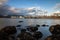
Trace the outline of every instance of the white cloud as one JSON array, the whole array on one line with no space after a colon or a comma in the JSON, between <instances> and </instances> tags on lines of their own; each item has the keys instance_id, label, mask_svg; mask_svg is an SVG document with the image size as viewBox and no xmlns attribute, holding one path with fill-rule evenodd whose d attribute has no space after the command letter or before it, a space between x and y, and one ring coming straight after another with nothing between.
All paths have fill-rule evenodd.
<instances>
[{"instance_id":1,"label":"white cloud","mask_svg":"<svg viewBox=\"0 0 60 40\"><path fill-rule=\"evenodd\" d=\"M52 13L60 13L60 11L58 10L54 12Z\"/></svg>"},{"instance_id":2,"label":"white cloud","mask_svg":"<svg viewBox=\"0 0 60 40\"><path fill-rule=\"evenodd\" d=\"M30 7L28 8L23 8L20 13L22 13L28 15L35 15L46 14L47 12L47 11L42 9L39 7Z\"/></svg>"},{"instance_id":3,"label":"white cloud","mask_svg":"<svg viewBox=\"0 0 60 40\"><path fill-rule=\"evenodd\" d=\"M14 13L20 13L20 9L14 7L10 7L9 10Z\"/></svg>"},{"instance_id":4,"label":"white cloud","mask_svg":"<svg viewBox=\"0 0 60 40\"><path fill-rule=\"evenodd\" d=\"M54 7L54 9L58 10L59 8L60 10L60 3L57 3Z\"/></svg>"}]
</instances>

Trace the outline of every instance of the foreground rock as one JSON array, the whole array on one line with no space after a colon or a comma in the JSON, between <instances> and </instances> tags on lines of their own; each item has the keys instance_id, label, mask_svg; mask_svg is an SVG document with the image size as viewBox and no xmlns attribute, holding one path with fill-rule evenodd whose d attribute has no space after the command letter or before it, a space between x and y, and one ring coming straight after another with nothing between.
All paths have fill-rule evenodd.
<instances>
[{"instance_id":1,"label":"foreground rock","mask_svg":"<svg viewBox=\"0 0 60 40\"><path fill-rule=\"evenodd\" d=\"M3 32L0 31L0 40L9 40L8 35L7 33Z\"/></svg>"},{"instance_id":2,"label":"foreground rock","mask_svg":"<svg viewBox=\"0 0 60 40\"><path fill-rule=\"evenodd\" d=\"M6 27L0 30L0 40L9 40L10 37L8 36L15 34L17 31L15 27L16 26L6 26Z\"/></svg>"},{"instance_id":3,"label":"foreground rock","mask_svg":"<svg viewBox=\"0 0 60 40\"><path fill-rule=\"evenodd\" d=\"M6 27L0 30L2 32L4 32L10 35L11 34L15 34L17 31L15 26L6 26Z\"/></svg>"},{"instance_id":4,"label":"foreground rock","mask_svg":"<svg viewBox=\"0 0 60 40\"><path fill-rule=\"evenodd\" d=\"M24 21L19 21L19 23L20 23Z\"/></svg>"},{"instance_id":5,"label":"foreground rock","mask_svg":"<svg viewBox=\"0 0 60 40\"><path fill-rule=\"evenodd\" d=\"M41 32L37 31L38 32L35 32L32 34L28 32L22 32L17 36L17 40L39 40L39 39L43 37L41 36L43 36Z\"/></svg>"},{"instance_id":6,"label":"foreground rock","mask_svg":"<svg viewBox=\"0 0 60 40\"><path fill-rule=\"evenodd\" d=\"M60 34L60 25L58 24L56 25L52 25L49 29L52 34Z\"/></svg>"},{"instance_id":7,"label":"foreground rock","mask_svg":"<svg viewBox=\"0 0 60 40\"><path fill-rule=\"evenodd\" d=\"M38 40L38 39L42 38L43 34L39 31L35 32L34 31L33 37L37 39Z\"/></svg>"},{"instance_id":8,"label":"foreground rock","mask_svg":"<svg viewBox=\"0 0 60 40\"><path fill-rule=\"evenodd\" d=\"M17 25L16 27L21 27L21 25Z\"/></svg>"},{"instance_id":9,"label":"foreground rock","mask_svg":"<svg viewBox=\"0 0 60 40\"><path fill-rule=\"evenodd\" d=\"M23 32L25 33L20 33L17 38L17 40L37 40L28 32Z\"/></svg>"},{"instance_id":10,"label":"foreground rock","mask_svg":"<svg viewBox=\"0 0 60 40\"><path fill-rule=\"evenodd\" d=\"M26 29L21 29L21 33L22 33L26 32Z\"/></svg>"},{"instance_id":11,"label":"foreground rock","mask_svg":"<svg viewBox=\"0 0 60 40\"><path fill-rule=\"evenodd\" d=\"M50 26L45 24L44 24L41 26L45 27L46 26Z\"/></svg>"},{"instance_id":12,"label":"foreground rock","mask_svg":"<svg viewBox=\"0 0 60 40\"><path fill-rule=\"evenodd\" d=\"M26 29L29 30L27 31L34 32L38 30L38 28L36 27L30 27Z\"/></svg>"},{"instance_id":13,"label":"foreground rock","mask_svg":"<svg viewBox=\"0 0 60 40\"><path fill-rule=\"evenodd\" d=\"M36 27L40 27L41 26L37 24Z\"/></svg>"},{"instance_id":14,"label":"foreground rock","mask_svg":"<svg viewBox=\"0 0 60 40\"><path fill-rule=\"evenodd\" d=\"M60 40L60 35L50 35L52 36L48 36L45 40Z\"/></svg>"}]
</instances>

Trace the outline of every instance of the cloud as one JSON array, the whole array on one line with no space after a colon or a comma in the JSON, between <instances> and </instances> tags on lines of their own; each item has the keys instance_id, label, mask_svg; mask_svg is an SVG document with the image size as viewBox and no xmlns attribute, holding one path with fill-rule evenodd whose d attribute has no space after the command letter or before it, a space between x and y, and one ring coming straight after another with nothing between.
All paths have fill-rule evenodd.
<instances>
[{"instance_id":1,"label":"cloud","mask_svg":"<svg viewBox=\"0 0 60 40\"><path fill-rule=\"evenodd\" d=\"M0 15L40 15L48 13L47 12L47 11L40 8L41 7L36 7L24 8L17 8L6 5L4 5L0 7Z\"/></svg>"},{"instance_id":2,"label":"cloud","mask_svg":"<svg viewBox=\"0 0 60 40\"><path fill-rule=\"evenodd\" d=\"M0 4L0 15L4 15L8 13L8 9L9 7L10 6L6 5L1 6Z\"/></svg>"},{"instance_id":3,"label":"cloud","mask_svg":"<svg viewBox=\"0 0 60 40\"><path fill-rule=\"evenodd\" d=\"M0 0L0 15L4 15L7 14L8 10L8 8L11 7L5 4L7 1L8 0Z\"/></svg>"},{"instance_id":4,"label":"cloud","mask_svg":"<svg viewBox=\"0 0 60 40\"><path fill-rule=\"evenodd\" d=\"M20 9L18 8L12 7L11 6L8 10L14 13L20 13Z\"/></svg>"},{"instance_id":5,"label":"cloud","mask_svg":"<svg viewBox=\"0 0 60 40\"><path fill-rule=\"evenodd\" d=\"M0 0L0 15L38 15L42 14L47 13L47 11L42 9L39 7L35 7L23 8L18 8L12 7L8 5L4 4L5 2L6 4L7 0Z\"/></svg>"},{"instance_id":6,"label":"cloud","mask_svg":"<svg viewBox=\"0 0 60 40\"><path fill-rule=\"evenodd\" d=\"M0 5L4 4L9 0L0 0Z\"/></svg>"},{"instance_id":7,"label":"cloud","mask_svg":"<svg viewBox=\"0 0 60 40\"><path fill-rule=\"evenodd\" d=\"M60 11L58 10L54 12L52 13L60 13Z\"/></svg>"},{"instance_id":8,"label":"cloud","mask_svg":"<svg viewBox=\"0 0 60 40\"><path fill-rule=\"evenodd\" d=\"M54 7L54 9L58 10L59 8L60 10L60 3L57 3Z\"/></svg>"},{"instance_id":9,"label":"cloud","mask_svg":"<svg viewBox=\"0 0 60 40\"><path fill-rule=\"evenodd\" d=\"M4 4L9 0L0 0L0 15L15 15L16 12L16 14L19 13L20 9L18 8L12 7L8 5Z\"/></svg>"},{"instance_id":10,"label":"cloud","mask_svg":"<svg viewBox=\"0 0 60 40\"><path fill-rule=\"evenodd\" d=\"M0 15L20 15L20 13L21 9L9 6L10 5L0 5Z\"/></svg>"},{"instance_id":11,"label":"cloud","mask_svg":"<svg viewBox=\"0 0 60 40\"><path fill-rule=\"evenodd\" d=\"M54 7L53 6L53 10L52 14L56 13L60 13L60 3L56 3Z\"/></svg>"},{"instance_id":12,"label":"cloud","mask_svg":"<svg viewBox=\"0 0 60 40\"><path fill-rule=\"evenodd\" d=\"M47 11L42 9L39 7L35 7L23 8L16 8L13 7L9 8L10 12L12 12L12 14L21 15L39 15L42 14L40 15L45 14L47 13Z\"/></svg>"},{"instance_id":13,"label":"cloud","mask_svg":"<svg viewBox=\"0 0 60 40\"><path fill-rule=\"evenodd\" d=\"M28 8L24 8L19 12L25 15L39 15L42 14L40 15L45 14L47 13L47 11L42 9L39 7L32 7Z\"/></svg>"}]
</instances>

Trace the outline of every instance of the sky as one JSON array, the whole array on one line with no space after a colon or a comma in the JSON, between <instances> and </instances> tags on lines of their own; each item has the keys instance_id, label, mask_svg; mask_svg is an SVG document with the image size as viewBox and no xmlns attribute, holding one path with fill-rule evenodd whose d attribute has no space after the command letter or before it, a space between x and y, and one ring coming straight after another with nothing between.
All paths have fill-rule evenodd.
<instances>
[{"instance_id":1,"label":"sky","mask_svg":"<svg viewBox=\"0 0 60 40\"><path fill-rule=\"evenodd\" d=\"M1 6L0 9L3 9L3 10L1 10L1 13L0 13L1 15L6 15L9 14L9 15L13 15L16 14L16 15L42 15L42 14L47 14L50 15L53 14L54 12L60 12L60 0L0 0L0 6ZM6 10L3 14L2 11ZM3 6L2 6L3 5ZM2 7L2 8L1 7ZM6 12L7 11L7 12Z\"/></svg>"}]
</instances>

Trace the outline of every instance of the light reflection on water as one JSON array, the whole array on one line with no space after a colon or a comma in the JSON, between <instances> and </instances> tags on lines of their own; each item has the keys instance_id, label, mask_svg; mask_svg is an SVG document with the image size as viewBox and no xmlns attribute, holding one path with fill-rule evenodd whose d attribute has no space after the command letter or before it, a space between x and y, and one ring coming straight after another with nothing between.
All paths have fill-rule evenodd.
<instances>
[{"instance_id":1,"label":"light reflection on water","mask_svg":"<svg viewBox=\"0 0 60 40\"><path fill-rule=\"evenodd\" d=\"M60 24L60 20L58 19L12 19L4 18L0 18L0 29L6 26L13 25L14 26L18 25L22 25L22 28L27 28L25 27L29 25L33 25L40 24L38 25L46 24L50 26L48 27L41 27L43 26L39 27L39 30L37 31L41 31L43 34L43 36L41 40L43 40L48 36L52 34L49 32L49 28L51 25ZM24 21L21 23L19 23L20 20ZM19 31L18 30L18 32L19 32Z\"/></svg>"}]
</instances>

